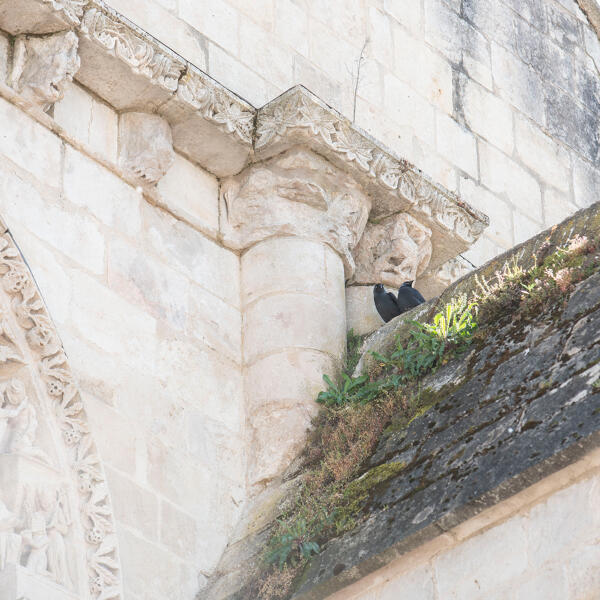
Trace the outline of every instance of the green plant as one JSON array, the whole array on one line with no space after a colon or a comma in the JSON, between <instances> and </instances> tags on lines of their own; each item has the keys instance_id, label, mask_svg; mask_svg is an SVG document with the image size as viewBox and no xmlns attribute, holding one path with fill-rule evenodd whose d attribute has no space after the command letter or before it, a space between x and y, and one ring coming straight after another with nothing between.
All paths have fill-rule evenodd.
<instances>
[{"instance_id":1,"label":"green plant","mask_svg":"<svg viewBox=\"0 0 600 600\"><path fill-rule=\"evenodd\" d=\"M303 516L290 522L278 520L279 532L271 538L265 561L269 564L276 564L280 570L288 563L293 567L303 560L308 560L312 555L320 552L319 544L313 539L331 519L325 512L321 512L309 522Z\"/></svg>"},{"instance_id":2,"label":"green plant","mask_svg":"<svg viewBox=\"0 0 600 600\"><path fill-rule=\"evenodd\" d=\"M324 375L323 379L328 386L327 390L320 392L317 398L317 402L329 407L336 406L340 406L351 403L365 403L370 401L378 395L380 386L375 382L371 382L368 376L364 375L357 377L350 377L346 373L342 373L342 381L339 386L334 383L329 376Z\"/></svg>"},{"instance_id":3,"label":"green plant","mask_svg":"<svg viewBox=\"0 0 600 600\"><path fill-rule=\"evenodd\" d=\"M421 323L417 321L409 321L414 327L410 330L408 342L404 345L398 337L396 350L389 359L374 353L376 359L387 365L395 365L399 370L403 379L407 380L419 378L438 367L443 361L447 352L457 354L465 350L472 340L473 335L477 327L476 316L476 303L468 303L465 294L453 299L445 306L443 310L435 315L432 323Z\"/></svg>"}]
</instances>

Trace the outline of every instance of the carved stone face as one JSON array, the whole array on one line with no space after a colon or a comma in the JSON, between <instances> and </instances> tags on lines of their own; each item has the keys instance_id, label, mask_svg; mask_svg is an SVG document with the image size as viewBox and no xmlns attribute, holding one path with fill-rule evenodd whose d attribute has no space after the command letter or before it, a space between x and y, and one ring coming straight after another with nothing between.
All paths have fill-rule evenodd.
<instances>
[{"instance_id":1,"label":"carved stone face","mask_svg":"<svg viewBox=\"0 0 600 600\"><path fill-rule=\"evenodd\" d=\"M67 32L41 37L35 37L19 36L15 42L15 55L11 77L11 86L28 100L46 110L63 97L66 84L72 80L80 65L80 60L77 54L78 46L78 39L75 33Z\"/></svg>"},{"instance_id":2,"label":"carved stone face","mask_svg":"<svg viewBox=\"0 0 600 600\"><path fill-rule=\"evenodd\" d=\"M431 240L431 231L407 214L400 214L389 218L382 223L374 224L368 224L362 237L354 252L356 266L355 282L361 284L372 284L378 282L395 287L400 287L403 282L413 280L426 269L430 261L432 249Z\"/></svg>"}]
</instances>

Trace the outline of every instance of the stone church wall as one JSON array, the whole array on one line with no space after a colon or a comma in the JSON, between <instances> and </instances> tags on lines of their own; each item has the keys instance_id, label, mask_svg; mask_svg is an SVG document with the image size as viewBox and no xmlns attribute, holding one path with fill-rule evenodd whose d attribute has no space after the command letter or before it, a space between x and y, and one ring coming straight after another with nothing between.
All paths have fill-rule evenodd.
<instances>
[{"instance_id":1,"label":"stone church wall","mask_svg":"<svg viewBox=\"0 0 600 600\"><path fill-rule=\"evenodd\" d=\"M255 0L212 0L208 4L194 0L112 0L109 4L255 106L260 106L295 84L303 84L358 125L490 217L492 225L467 256L476 266L594 201L593 190L600 180L598 165L600 140L595 118L600 107L600 42L574 0Z\"/></svg>"},{"instance_id":2,"label":"stone church wall","mask_svg":"<svg viewBox=\"0 0 600 600\"><path fill-rule=\"evenodd\" d=\"M192 598L202 584L202 573L209 574L222 552L243 496L245 476L244 419L241 367L241 328L238 256L217 244L217 179L178 156L158 188L166 204L188 216L205 234L147 202L139 191L98 161L115 161L118 118L112 109L73 84L54 109L57 122L73 135L70 143L35 121L16 106L0 98L0 212L30 266L57 327L82 394L106 473L116 517L126 597L134 599ZM88 145L96 154L79 150L77 141Z\"/></svg>"}]
</instances>

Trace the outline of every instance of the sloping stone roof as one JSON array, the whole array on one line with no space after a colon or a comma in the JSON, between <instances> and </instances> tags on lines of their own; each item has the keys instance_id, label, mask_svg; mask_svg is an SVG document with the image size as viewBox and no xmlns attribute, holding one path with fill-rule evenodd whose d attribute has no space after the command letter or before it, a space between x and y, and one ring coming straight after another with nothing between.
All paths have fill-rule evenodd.
<instances>
[{"instance_id":1,"label":"sloping stone roof","mask_svg":"<svg viewBox=\"0 0 600 600\"><path fill-rule=\"evenodd\" d=\"M388 563L392 559L437 536L582 457L600 444L600 337L600 271L579 284L565 306L550 314L542 314L524 323L509 314L499 320L484 344L475 346L467 356L455 360L422 381L422 389L435 396L436 404L404 429L384 434L367 468L393 462L406 464L401 473L372 490L364 521L353 531L330 542L312 562L295 598L310 599L322 598ZM533 254L547 238L554 247L578 233L600 241L600 203L501 256L449 288L441 298L417 309L411 317L425 320L452 297L473 287L476 276L489 276L504 263L515 258L523 265L531 264ZM406 331L405 318L396 318L368 340L364 351L376 350L386 352L394 343L396 334ZM368 367L368 360L358 367Z\"/></svg>"}]
</instances>

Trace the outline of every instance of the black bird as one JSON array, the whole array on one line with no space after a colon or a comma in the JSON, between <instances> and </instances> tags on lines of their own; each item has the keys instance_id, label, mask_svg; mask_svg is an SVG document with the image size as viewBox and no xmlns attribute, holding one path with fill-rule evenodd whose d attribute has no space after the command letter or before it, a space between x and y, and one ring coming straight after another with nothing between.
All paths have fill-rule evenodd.
<instances>
[{"instance_id":1,"label":"black bird","mask_svg":"<svg viewBox=\"0 0 600 600\"><path fill-rule=\"evenodd\" d=\"M381 317L386 323L403 312L398 305L394 294L385 290L383 284L376 284L373 293L375 305L378 312Z\"/></svg>"},{"instance_id":2,"label":"black bird","mask_svg":"<svg viewBox=\"0 0 600 600\"><path fill-rule=\"evenodd\" d=\"M402 284L398 291L396 302L401 312L404 312L425 302L424 298L419 291L412 287L413 281L407 281Z\"/></svg>"}]
</instances>

